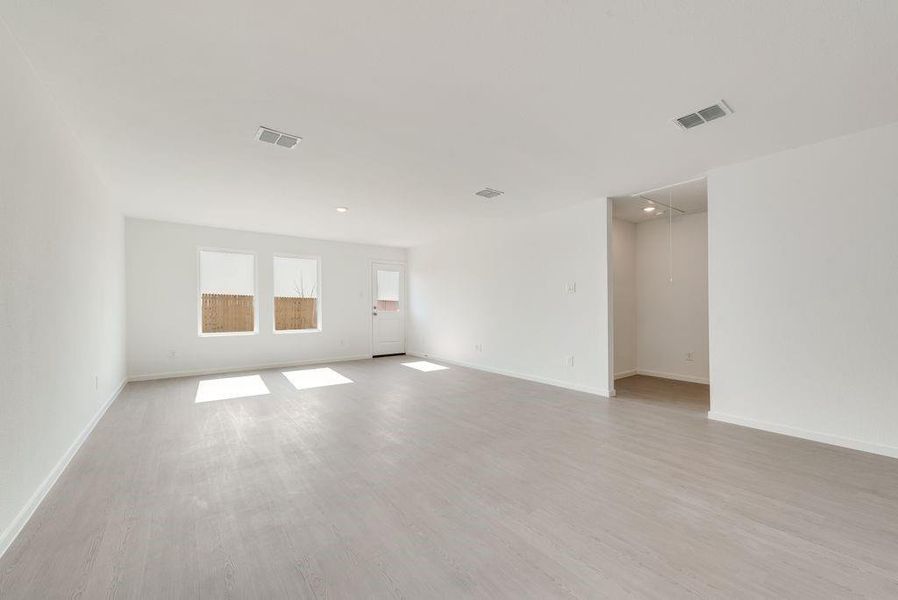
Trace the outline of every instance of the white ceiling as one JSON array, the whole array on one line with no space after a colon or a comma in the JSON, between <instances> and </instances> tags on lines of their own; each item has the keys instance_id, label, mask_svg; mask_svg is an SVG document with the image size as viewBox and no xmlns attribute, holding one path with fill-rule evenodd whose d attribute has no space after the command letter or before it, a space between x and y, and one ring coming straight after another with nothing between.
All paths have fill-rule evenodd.
<instances>
[{"instance_id":1,"label":"white ceiling","mask_svg":"<svg viewBox=\"0 0 898 600\"><path fill-rule=\"evenodd\" d=\"M700 0L679 2L509 0L505 2L334 1L256 0L117 2L110 0L28 1L0 0L0 11L97 165L98 169L128 215L316 237L410 246L461 230L475 222L539 212L599 196L620 194L695 177L714 167L898 120L898 2L879 0L861 2ZM734 107L735 115L684 133L669 120L724 98ZM256 128L262 124L306 138L293 152L254 141ZM496 200L484 200L471 194L487 185L507 192ZM351 207L345 216L335 213L335 206Z\"/></svg>"},{"instance_id":2,"label":"white ceiling","mask_svg":"<svg viewBox=\"0 0 898 600\"><path fill-rule=\"evenodd\" d=\"M634 195L629 195L613 197L613 217L635 223L639 223L653 219L674 217L685 214L706 212L708 207L707 182L706 178L702 178L648 191L634 191ZM643 209L651 206L656 209L652 212L647 214ZM671 215L670 207L676 208Z\"/></svg>"}]
</instances>

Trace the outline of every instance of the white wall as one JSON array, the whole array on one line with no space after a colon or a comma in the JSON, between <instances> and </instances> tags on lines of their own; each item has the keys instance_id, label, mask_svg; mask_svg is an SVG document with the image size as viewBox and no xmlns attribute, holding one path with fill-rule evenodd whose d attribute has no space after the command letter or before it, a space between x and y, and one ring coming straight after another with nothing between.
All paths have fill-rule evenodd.
<instances>
[{"instance_id":1,"label":"white wall","mask_svg":"<svg viewBox=\"0 0 898 600\"><path fill-rule=\"evenodd\" d=\"M614 374L616 378L635 374L637 369L637 280L636 276L637 236L637 224L619 219L613 219L612 234L613 296L613 318Z\"/></svg>"},{"instance_id":2,"label":"white wall","mask_svg":"<svg viewBox=\"0 0 898 600\"><path fill-rule=\"evenodd\" d=\"M540 215L472 229L466 236L412 248L409 252L410 317L409 350L485 369L607 395L609 390L608 201L601 199ZM567 293L567 284L576 282L576 294ZM575 356L573 367L564 364L567 356Z\"/></svg>"},{"instance_id":3,"label":"white wall","mask_svg":"<svg viewBox=\"0 0 898 600\"><path fill-rule=\"evenodd\" d=\"M127 274L128 371L132 379L292 364L370 356L371 308L370 259L405 261L405 249L325 241L144 220L126 219ZM257 299L259 310L258 334L253 335L199 337L198 332L198 293L197 252L200 247L256 252ZM321 261L321 331L273 333L273 255L280 254L319 256Z\"/></svg>"},{"instance_id":4,"label":"white wall","mask_svg":"<svg viewBox=\"0 0 898 600\"><path fill-rule=\"evenodd\" d=\"M668 221L664 218L641 222L636 226L637 330L637 370L643 374L708 384L709 373L708 340L708 241L707 212L674 217L670 228L673 247L672 283L670 279ZM692 353L692 360L688 360L687 353Z\"/></svg>"},{"instance_id":5,"label":"white wall","mask_svg":"<svg viewBox=\"0 0 898 600\"><path fill-rule=\"evenodd\" d=\"M125 373L123 219L47 93L0 20L0 129L4 138L0 142L0 555L6 549L70 458L81 439L122 383Z\"/></svg>"},{"instance_id":6,"label":"white wall","mask_svg":"<svg viewBox=\"0 0 898 600\"><path fill-rule=\"evenodd\" d=\"M711 380L711 417L898 457L898 193L898 123L713 171L709 179Z\"/></svg>"}]
</instances>

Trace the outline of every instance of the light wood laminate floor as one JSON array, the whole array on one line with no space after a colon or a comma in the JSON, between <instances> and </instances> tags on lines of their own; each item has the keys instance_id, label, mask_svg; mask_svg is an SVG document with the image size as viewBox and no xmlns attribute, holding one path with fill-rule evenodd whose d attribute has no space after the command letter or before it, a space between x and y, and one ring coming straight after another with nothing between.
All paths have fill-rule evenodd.
<instances>
[{"instance_id":1,"label":"light wood laminate floor","mask_svg":"<svg viewBox=\"0 0 898 600\"><path fill-rule=\"evenodd\" d=\"M704 411L690 404L623 397L612 400L458 367L427 373L404 367L400 357L330 365L355 383L297 392L279 371L260 372L271 395L194 404L197 377L128 384L0 563L0 598L659 598L898 598L898 461L706 420Z\"/></svg>"},{"instance_id":2,"label":"light wood laminate floor","mask_svg":"<svg viewBox=\"0 0 898 600\"><path fill-rule=\"evenodd\" d=\"M641 375L633 375L615 381L616 399L621 400L641 401L659 406L682 408L707 413L710 407L710 392L709 385L686 382Z\"/></svg>"}]
</instances>

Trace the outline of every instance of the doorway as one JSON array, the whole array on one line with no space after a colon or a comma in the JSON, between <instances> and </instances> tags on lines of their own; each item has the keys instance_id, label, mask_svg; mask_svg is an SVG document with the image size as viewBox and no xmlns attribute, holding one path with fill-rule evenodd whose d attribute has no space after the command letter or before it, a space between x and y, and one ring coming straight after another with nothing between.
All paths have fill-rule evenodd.
<instances>
[{"instance_id":1,"label":"doorway","mask_svg":"<svg viewBox=\"0 0 898 600\"><path fill-rule=\"evenodd\" d=\"M405 353L405 265L400 263L372 262L371 267L372 300L371 307L372 331L372 355L376 357Z\"/></svg>"},{"instance_id":2,"label":"doorway","mask_svg":"<svg viewBox=\"0 0 898 600\"><path fill-rule=\"evenodd\" d=\"M613 358L614 388L618 396L708 411L709 405L708 284L708 200L706 179L702 178L660 188L612 198L612 268Z\"/></svg>"}]
</instances>

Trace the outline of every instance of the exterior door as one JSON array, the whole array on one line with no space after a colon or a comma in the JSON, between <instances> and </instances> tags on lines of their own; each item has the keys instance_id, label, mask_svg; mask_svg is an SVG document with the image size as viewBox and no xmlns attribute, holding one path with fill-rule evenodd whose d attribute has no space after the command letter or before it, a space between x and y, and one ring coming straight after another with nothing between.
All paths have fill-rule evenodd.
<instances>
[{"instance_id":1,"label":"exterior door","mask_svg":"<svg viewBox=\"0 0 898 600\"><path fill-rule=\"evenodd\" d=\"M405 333L404 329L405 319L405 265L393 263L382 263L374 262L372 266L371 280L372 284L372 355L377 356L393 354L401 354L405 352Z\"/></svg>"}]
</instances>

